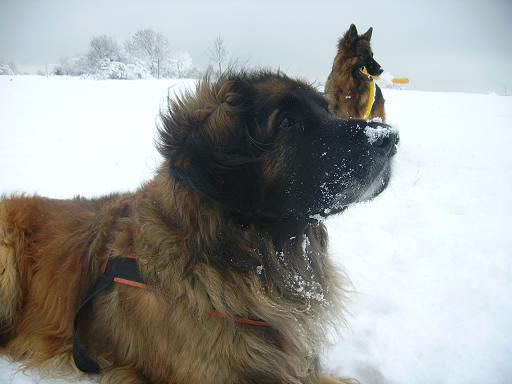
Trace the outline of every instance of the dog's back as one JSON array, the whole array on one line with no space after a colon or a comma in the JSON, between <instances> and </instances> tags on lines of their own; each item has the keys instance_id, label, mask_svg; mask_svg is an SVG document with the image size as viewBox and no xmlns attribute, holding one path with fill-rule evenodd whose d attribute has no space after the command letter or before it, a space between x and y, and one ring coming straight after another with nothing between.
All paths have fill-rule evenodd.
<instances>
[{"instance_id":1,"label":"dog's back","mask_svg":"<svg viewBox=\"0 0 512 384\"><path fill-rule=\"evenodd\" d=\"M106 240L112 228L113 216L104 215L113 208L116 196L112 195L102 199L92 200L77 198L70 200L60 200L37 197L17 196L0 200L0 287L0 347L10 341L8 353L17 359L30 358L35 363L44 361L61 353L69 352L72 329L72 322L80 297L91 283L93 272L99 269L105 252ZM35 345L39 346L37 355L28 356Z\"/></svg>"}]
</instances>

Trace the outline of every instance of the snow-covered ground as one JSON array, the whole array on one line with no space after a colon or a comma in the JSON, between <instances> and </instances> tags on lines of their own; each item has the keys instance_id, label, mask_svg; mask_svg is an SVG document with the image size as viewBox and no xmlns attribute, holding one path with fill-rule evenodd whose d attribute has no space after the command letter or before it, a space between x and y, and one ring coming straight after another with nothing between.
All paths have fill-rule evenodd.
<instances>
[{"instance_id":1,"label":"snow-covered ground","mask_svg":"<svg viewBox=\"0 0 512 384\"><path fill-rule=\"evenodd\" d=\"M325 354L323 362L326 369L336 374L356 377L366 384L512 383L512 154L512 97L451 93L432 93L384 89L388 121L400 128L400 148L395 160L394 176L387 190L373 201L354 206L341 215L327 220L330 233L332 255L353 280L348 328L341 328L341 336ZM156 116L164 95L193 86L192 81L99 81L58 78L0 76L0 193L26 191L54 197L67 198L77 194L93 196L112 191L132 190L151 176L160 160L153 146ZM0 359L0 384L64 383L54 379L40 379L16 372L17 365Z\"/></svg>"}]
</instances>

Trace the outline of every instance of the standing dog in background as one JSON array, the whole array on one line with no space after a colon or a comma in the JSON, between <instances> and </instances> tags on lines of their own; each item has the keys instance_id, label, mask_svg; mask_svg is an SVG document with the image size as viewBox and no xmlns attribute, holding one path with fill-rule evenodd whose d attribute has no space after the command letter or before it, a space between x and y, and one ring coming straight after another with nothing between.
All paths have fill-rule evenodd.
<instances>
[{"instance_id":1,"label":"standing dog in background","mask_svg":"<svg viewBox=\"0 0 512 384\"><path fill-rule=\"evenodd\" d=\"M372 34L372 27L364 35L359 35L353 23L338 43L338 51L333 63L332 69L325 86L325 93L329 103L329 111L337 117L365 119L371 120L377 118L385 121L384 100L381 90L374 82L374 77L380 75L383 71L378 63L374 60L370 42Z\"/></svg>"}]
</instances>

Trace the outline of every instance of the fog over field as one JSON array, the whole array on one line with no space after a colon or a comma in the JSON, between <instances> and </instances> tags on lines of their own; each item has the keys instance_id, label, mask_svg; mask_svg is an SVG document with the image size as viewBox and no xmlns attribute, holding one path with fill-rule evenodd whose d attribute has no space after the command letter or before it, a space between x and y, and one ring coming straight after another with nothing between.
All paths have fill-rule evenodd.
<instances>
[{"instance_id":1,"label":"fog over field","mask_svg":"<svg viewBox=\"0 0 512 384\"><path fill-rule=\"evenodd\" d=\"M160 0L139 1L133 0L44 0L0 0L0 60L16 62L23 69L29 70L86 52L92 36L106 34L123 41L140 28L152 28L168 37L172 49L189 51L198 69L205 69L209 61L207 50L217 36L222 36L231 55L252 66L268 66L315 81L324 82L330 70L338 37L354 22L361 33L373 26L374 32L372 40L375 56L385 70L397 76L408 76L411 81L410 88L421 90L457 91L507 94L512 94L512 50L510 42L512 35L512 2L508 0L432 0L348 1L332 0L315 2L286 0L278 1L191 0L184 2Z\"/></svg>"}]
</instances>

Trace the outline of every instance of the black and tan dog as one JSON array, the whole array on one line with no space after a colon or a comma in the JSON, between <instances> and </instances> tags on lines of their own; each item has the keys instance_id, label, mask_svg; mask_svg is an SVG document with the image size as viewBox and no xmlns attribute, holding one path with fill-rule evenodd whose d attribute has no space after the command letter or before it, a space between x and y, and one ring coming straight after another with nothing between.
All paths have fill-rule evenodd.
<instances>
[{"instance_id":1,"label":"black and tan dog","mask_svg":"<svg viewBox=\"0 0 512 384\"><path fill-rule=\"evenodd\" d=\"M94 284L96 290L76 325L80 345L99 366L101 383L238 384L332 384L341 382L319 373L319 354L328 327L340 325L343 302L343 282L327 255L327 231L319 219L343 210L349 204L371 198L383 190L389 178L397 134L387 125L333 118L322 95L308 85L278 74L268 72L248 73L239 72L222 75L217 81L202 79L195 92L172 102L161 120L159 149L165 160L154 178L135 192L96 199L55 200L36 196L11 196L0 201L0 351L32 367L60 357L70 362L72 354L73 318ZM144 283L114 284L97 291L114 260L129 259Z\"/></svg>"},{"instance_id":2,"label":"black and tan dog","mask_svg":"<svg viewBox=\"0 0 512 384\"><path fill-rule=\"evenodd\" d=\"M381 90L374 81L374 77L379 76L383 71L378 63L374 60L370 42L372 34L372 27L365 33L359 36L356 28L353 23L338 43L338 50L333 63L332 69L325 86L325 93L329 103L329 110L337 117L366 119L371 120L377 118L381 121L385 121L384 100Z\"/></svg>"}]
</instances>

